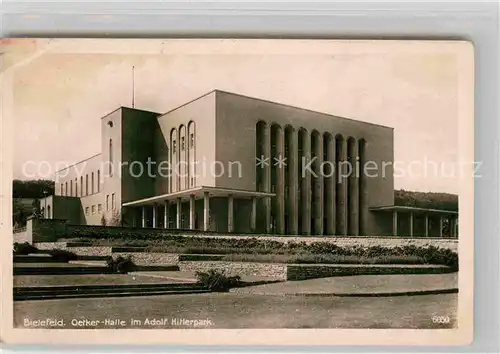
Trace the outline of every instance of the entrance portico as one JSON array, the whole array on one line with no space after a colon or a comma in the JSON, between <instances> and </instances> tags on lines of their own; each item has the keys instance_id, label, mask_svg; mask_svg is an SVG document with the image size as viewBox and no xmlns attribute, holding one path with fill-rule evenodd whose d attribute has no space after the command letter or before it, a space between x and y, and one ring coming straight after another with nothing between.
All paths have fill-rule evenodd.
<instances>
[{"instance_id":1,"label":"entrance portico","mask_svg":"<svg viewBox=\"0 0 500 354\"><path fill-rule=\"evenodd\" d=\"M458 238L458 211L402 206L388 206L386 207L374 207L369 209L374 212L388 213L392 214L392 236L404 236L445 237Z\"/></svg>"},{"instance_id":2,"label":"entrance portico","mask_svg":"<svg viewBox=\"0 0 500 354\"><path fill-rule=\"evenodd\" d=\"M124 203L121 205L133 215L133 226L138 227L168 228L228 232L255 232L257 216L257 199L275 197L274 193L261 192L213 187L202 186L187 190L166 194ZM141 219L137 220L139 214Z\"/></svg>"}]
</instances>

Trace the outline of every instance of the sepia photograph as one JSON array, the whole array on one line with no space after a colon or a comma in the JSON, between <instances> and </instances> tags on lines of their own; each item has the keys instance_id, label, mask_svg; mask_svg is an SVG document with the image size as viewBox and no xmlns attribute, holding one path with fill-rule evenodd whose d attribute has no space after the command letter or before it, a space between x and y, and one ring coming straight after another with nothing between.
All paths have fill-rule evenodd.
<instances>
[{"instance_id":1,"label":"sepia photograph","mask_svg":"<svg viewBox=\"0 0 500 354\"><path fill-rule=\"evenodd\" d=\"M2 199L12 223L11 233L2 238L3 306L10 309L2 324L17 341L50 338L64 342L75 336L111 329L116 342L128 343L126 332L145 339L154 331L157 343L170 344L195 340L210 344L211 333L237 328L243 338L248 330L291 330L304 340L320 332L324 342L342 340L335 333L321 330L349 330L344 339L353 345L362 343L362 336L399 337L395 342L410 343L424 338L444 344L470 340L472 334L473 214L473 181L481 172L481 163L474 162L473 99L473 46L461 41L416 41L205 39L3 39L0 43L2 54L2 124L10 130L12 168L6 178L12 198ZM278 340L279 331L268 342L265 334L253 340L263 344ZM169 336L170 330L191 330Z\"/></svg>"}]
</instances>

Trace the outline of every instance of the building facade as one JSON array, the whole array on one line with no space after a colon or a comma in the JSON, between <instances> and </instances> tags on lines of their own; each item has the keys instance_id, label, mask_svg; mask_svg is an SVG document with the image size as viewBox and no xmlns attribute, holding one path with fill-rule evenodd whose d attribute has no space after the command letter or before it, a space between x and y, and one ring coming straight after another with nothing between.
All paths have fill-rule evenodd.
<instances>
[{"instance_id":1,"label":"building facade","mask_svg":"<svg viewBox=\"0 0 500 354\"><path fill-rule=\"evenodd\" d=\"M117 225L141 227L192 229L225 233L260 233L302 235L387 235L413 233L414 214L425 215L427 233L437 223L456 218L456 213L445 211L402 210L394 207L393 150L393 128L386 127L216 90L163 114L122 107L101 118L101 153L56 173L56 194L44 200L45 217L69 219L72 223ZM411 226L398 227L397 214L408 216Z\"/></svg>"}]
</instances>

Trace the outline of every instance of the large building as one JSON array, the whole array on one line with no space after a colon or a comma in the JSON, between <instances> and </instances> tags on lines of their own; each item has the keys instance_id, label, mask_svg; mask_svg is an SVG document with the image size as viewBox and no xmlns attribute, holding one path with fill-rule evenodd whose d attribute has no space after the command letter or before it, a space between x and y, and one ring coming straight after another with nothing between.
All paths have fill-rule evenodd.
<instances>
[{"instance_id":1,"label":"large building","mask_svg":"<svg viewBox=\"0 0 500 354\"><path fill-rule=\"evenodd\" d=\"M101 118L101 153L57 172L55 195L42 200L45 217L63 219L78 224L190 229L221 232L309 235L356 235L442 234L444 218L455 223L455 212L398 207L394 206L393 155L393 128L344 118L216 90L163 114L122 107Z\"/></svg>"}]
</instances>

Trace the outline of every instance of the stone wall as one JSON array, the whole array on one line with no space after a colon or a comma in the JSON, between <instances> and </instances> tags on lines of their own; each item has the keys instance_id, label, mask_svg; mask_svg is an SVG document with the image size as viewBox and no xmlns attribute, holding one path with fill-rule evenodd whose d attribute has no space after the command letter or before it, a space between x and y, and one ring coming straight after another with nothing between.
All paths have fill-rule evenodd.
<instances>
[{"instance_id":1,"label":"stone wall","mask_svg":"<svg viewBox=\"0 0 500 354\"><path fill-rule=\"evenodd\" d=\"M133 262L138 265L173 265L177 264L179 260L179 254L159 253L151 253L141 252L129 253L113 252L112 255L114 257L122 256L123 257L131 256Z\"/></svg>"},{"instance_id":2,"label":"stone wall","mask_svg":"<svg viewBox=\"0 0 500 354\"><path fill-rule=\"evenodd\" d=\"M32 244L32 240L31 235L25 228L25 230L13 233L13 239L15 243L23 243L27 242L31 244Z\"/></svg>"},{"instance_id":3,"label":"stone wall","mask_svg":"<svg viewBox=\"0 0 500 354\"><path fill-rule=\"evenodd\" d=\"M255 276L268 277L279 280L287 280L287 264L267 263L241 262L213 261L181 261L178 263L180 271L188 271L192 272L199 271L207 271L211 269L216 269L225 271L228 275Z\"/></svg>"},{"instance_id":4,"label":"stone wall","mask_svg":"<svg viewBox=\"0 0 500 354\"><path fill-rule=\"evenodd\" d=\"M38 243L34 243L34 246L38 248L40 250L62 249L67 249L67 243L65 242L36 242Z\"/></svg>"},{"instance_id":5,"label":"stone wall","mask_svg":"<svg viewBox=\"0 0 500 354\"><path fill-rule=\"evenodd\" d=\"M112 247L106 246L81 246L77 247L67 247L67 250L81 256L111 256L112 254Z\"/></svg>"}]
</instances>

